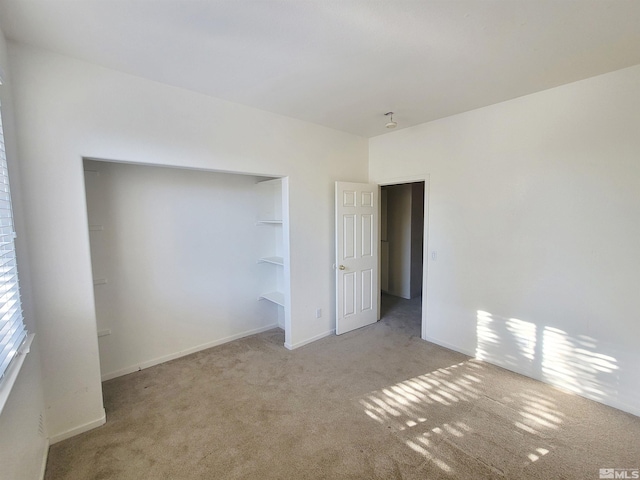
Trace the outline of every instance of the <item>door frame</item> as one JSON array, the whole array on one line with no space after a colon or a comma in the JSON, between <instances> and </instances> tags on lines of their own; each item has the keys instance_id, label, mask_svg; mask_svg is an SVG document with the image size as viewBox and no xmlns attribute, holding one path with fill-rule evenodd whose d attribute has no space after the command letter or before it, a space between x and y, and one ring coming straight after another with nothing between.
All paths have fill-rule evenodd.
<instances>
[{"instance_id":1,"label":"door frame","mask_svg":"<svg viewBox=\"0 0 640 480\"><path fill-rule=\"evenodd\" d=\"M386 186L423 182L425 187L424 194L424 216L423 247L422 297L421 314L421 338L427 341L427 290L428 270L429 250L429 210L430 174L417 174L419 175L392 178L384 180L379 180L375 182L378 186L379 192L379 198L381 198L381 187ZM378 320L380 320L381 314L380 304L381 302L381 291L378 287L377 297L378 305ZM378 241L381 242L381 234L382 222L379 221ZM378 264L381 265L381 253L382 249L379 245L378 254ZM378 285L381 286L381 269L378 267ZM381 201L378 202L379 217L381 218Z\"/></svg>"}]
</instances>

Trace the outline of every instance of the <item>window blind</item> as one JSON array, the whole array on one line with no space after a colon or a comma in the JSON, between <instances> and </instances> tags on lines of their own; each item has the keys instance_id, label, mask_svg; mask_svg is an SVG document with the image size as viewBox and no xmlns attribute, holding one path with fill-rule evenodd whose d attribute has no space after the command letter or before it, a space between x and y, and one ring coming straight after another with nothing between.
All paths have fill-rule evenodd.
<instances>
[{"instance_id":1,"label":"window blind","mask_svg":"<svg viewBox=\"0 0 640 480\"><path fill-rule=\"evenodd\" d=\"M13 359L16 355L27 334L23 319L18 280L18 276L15 251L15 237L6 157L1 115L0 116L0 383L12 359Z\"/></svg>"}]
</instances>

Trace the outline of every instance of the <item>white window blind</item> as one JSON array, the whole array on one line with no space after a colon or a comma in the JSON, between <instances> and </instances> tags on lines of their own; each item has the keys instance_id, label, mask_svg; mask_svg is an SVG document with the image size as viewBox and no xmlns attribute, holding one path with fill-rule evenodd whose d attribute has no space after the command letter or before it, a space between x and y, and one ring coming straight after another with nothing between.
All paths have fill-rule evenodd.
<instances>
[{"instance_id":1,"label":"white window blind","mask_svg":"<svg viewBox=\"0 0 640 480\"><path fill-rule=\"evenodd\" d=\"M18 280L15 250L15 237L6 157L1 115L0 116L0 383L10 363L16 355L27 334L23 319Z\"/></svg>"}]
</instances>

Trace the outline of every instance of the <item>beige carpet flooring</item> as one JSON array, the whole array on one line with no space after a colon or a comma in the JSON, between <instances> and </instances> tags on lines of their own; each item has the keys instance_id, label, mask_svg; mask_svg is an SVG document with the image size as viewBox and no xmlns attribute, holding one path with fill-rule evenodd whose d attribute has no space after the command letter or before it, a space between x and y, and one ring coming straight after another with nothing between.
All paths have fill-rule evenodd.
<instances>
[{"instance_id":1,"label":"beige carpet flooring","mask_svg":"<svg viewBox=\"0 0 640 480\"><path fill-rule=\"evenodd\" d=\"M599 468L640 468L640 418L630 415L420 340L419 300L407 302L385 296L382 322L338 337L329 337L292 352L283 348L283 332L275 330L239 340L104 383L107 422L105 426L51 446L45 479L290 479L474 479L496 478L519 479L599 479Z\"/></svg>"}]
</instances>

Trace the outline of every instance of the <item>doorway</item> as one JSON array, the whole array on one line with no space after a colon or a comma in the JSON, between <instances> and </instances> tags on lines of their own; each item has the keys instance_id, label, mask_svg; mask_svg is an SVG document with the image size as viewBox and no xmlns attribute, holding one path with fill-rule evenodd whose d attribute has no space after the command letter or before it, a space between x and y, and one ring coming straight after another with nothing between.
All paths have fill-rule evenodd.
<instances>
[{"instance_id":1,"label":"doorway","mask_svg":"<svg viewBox=\"0 0 640 480\"><path fill-rule=\"evenodd\" d=\"M411 332L412 335L422 336L423 326L424 257L425 237L425 181L412 182L382 185L380 189L380 312L381 320L390 322Z\"/></svg>"}]
</instances>

